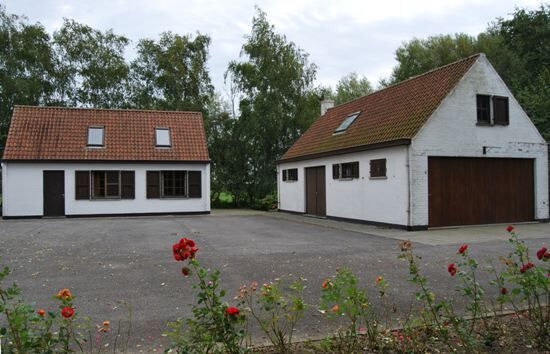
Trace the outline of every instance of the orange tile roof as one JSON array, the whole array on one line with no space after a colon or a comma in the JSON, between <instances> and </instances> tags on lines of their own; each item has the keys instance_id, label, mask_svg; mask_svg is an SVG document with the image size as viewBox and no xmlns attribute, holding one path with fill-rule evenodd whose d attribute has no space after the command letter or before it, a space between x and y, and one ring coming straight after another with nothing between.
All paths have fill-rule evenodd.
<instances>
[{"instance_id":1,"label":"orange tile roof","mask_svg":"<svg viewBox=\"0 0 550 354\"><path fill-rule=\"evenodd\" d=\"M158 111L111 109L68 108L52 107L16 106L13 115L2 160L89 160L144 161L208 161L209 157L201 112ZM104 147L87 147L87 130L88 126L104 126ZM155 127L169 127L171 131L171 148L155 148Z\"/></svg>"},{"instance_id":2,"label":"orange tile roof","mask_svg":"<svg viewBox=\"0 0 550 354\"><path fill-rule=\"evenodd\" d=\"M477 54L433 70L328 110L326 114L318 118L311 126L290 148L279 161L292 160L298 160L329 155L345 149L350 149L399 141L407 142L412 139L442 101L481 55ZM334 134L335 130L348 115L358 111L362 112L344 133Z\"/></svg>"}]
</instances>

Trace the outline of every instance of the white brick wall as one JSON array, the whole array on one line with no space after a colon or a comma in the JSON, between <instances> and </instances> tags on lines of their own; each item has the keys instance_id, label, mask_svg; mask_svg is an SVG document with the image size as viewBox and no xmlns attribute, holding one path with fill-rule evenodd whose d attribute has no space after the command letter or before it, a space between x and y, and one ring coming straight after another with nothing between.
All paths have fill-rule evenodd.
<instances>
[{"instance_id":1,"label":"white brick wall","mask_svg":"<svg viewBox=\"0 0 550 354\"><path fill-rule=\"evenodd\" d=\"M428 201L427 156L503 157L518 158L535 158L535 214L537 219L547 219L549 214L548 203L548 163L546 143L506 86L484 56L481 56L453 91L444 101L412 141L410 152L412 221L412 225L428 225ZM509 97L510 126L476 126L476 94L500 95ZM483 155L483 146L491 146L486 155Z\"/></svg>"},{"instance_id":2,"label":"white brick wall","mask_svg":"<svg viewBox=\"0 0 550 354\"><path fill-rule=\"evenodd\" d=\"M326 200L327 216L347 218L392 224L407 225L408 216L407 212L408 204L407 163L407 146L394 147L303 161L278 164L278 175L279 209L304 213L306 208L305 201L305 167L325 166L326 182ZM359 161L360 175L359 179L341 181L332 179L332 164ZM370 159L387 158L387 179L370 179ZM298 182L282 182L281 170L290 168L298 168Z\"/></svg>"},{"instance_id":3,"label":"white brick wall","mask_svg":"<svg viewBox=\"0 0 550 354\"><path fill-rule=\"evenodd\" d=\"M3 190L2 200L3 216L43 216L43 170L65 170L65 215L96 214L158 213L195 212L201 212L210 211L210 168L209 164L182 163L178 164L112 163L17 163L3 162L2 166ZM87 200L75 200L75 170L135 170L135 199ZM202 181L202 198L146 199L146 170L200 170Z\"/></svg>"}]
</instances>

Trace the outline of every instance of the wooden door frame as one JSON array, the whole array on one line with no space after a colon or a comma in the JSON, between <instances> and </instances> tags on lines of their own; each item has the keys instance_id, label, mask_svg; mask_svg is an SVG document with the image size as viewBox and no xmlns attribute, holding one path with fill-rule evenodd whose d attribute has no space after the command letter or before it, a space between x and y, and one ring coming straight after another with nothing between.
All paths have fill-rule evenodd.
<instances>
[{"instance_id":1,"label":"wooden door frame","mask_svg":"<svg viewBox=\"0 0 550 354\"><path fill-rule=\"evenodd\" d=\"M66 194L65 187L65 170L43 170L42 189L43 187L43 216L48 217L65 216L66 214L65 192ZM63 194L62 192L63 200L63 211L61 215L46 215L46 199L45 178L47 173L53 173L51 172L57 173L61 173L62 178Z\"/></svg>"}]
</instances>

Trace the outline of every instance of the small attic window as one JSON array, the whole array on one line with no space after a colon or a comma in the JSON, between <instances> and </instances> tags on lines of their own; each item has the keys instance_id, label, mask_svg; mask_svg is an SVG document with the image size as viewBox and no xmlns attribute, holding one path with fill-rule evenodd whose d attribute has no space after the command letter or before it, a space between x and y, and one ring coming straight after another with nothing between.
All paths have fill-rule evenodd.
<instances>
[{"instance_id":1,"label":"small attic window","mask_svg":"<svg viewBox=\"0 0 550 354\"><path fill-rule=\"evenodd\" d=\"M170 130L169 128L155 128L155 133L156 143L155 143L157 147L171 147Z\"/></svg>"},{"instance_id":2,"label":"small attic window","mask_svg":"<svg viewBox=\"0 0 550 354\"><path fill-rule=\"evenodd\" d=\"M343 121L338 127L335 131L335 133L343 132L347 130L349 127L355 120L360 114L362 112L356 112L347 116Z\"/></svg>"},{"instance_id":3,"label":"small attic window","mask_svg":"<svg viewBox=\"0 0 550 354\"><path fill-rule=\"evenodd\" d=\"M104 127L88 127L88 132L87 145L90 146L104 146Z\"/></svg>"}]
</instances>

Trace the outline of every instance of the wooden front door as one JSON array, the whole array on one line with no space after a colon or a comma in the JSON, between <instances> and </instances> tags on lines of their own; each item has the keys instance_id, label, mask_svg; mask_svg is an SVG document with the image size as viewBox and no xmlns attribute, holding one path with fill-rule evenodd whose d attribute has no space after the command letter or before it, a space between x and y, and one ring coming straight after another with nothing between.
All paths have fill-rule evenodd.
<instances>
[{"instance_id":1,"label":"wooden front door","mask_svg":"<svg viewBox=\"0 0 550 354\"><path fill-rule=\"evenodd\" d=\"M311 215L322 216L326 216L326 193L325 170L324 166L306 168L306 213Z\"/></svg>"},{"instance_id":2,"label":"wooden front door","mask_svg":"<svg viewBox=\"0 0 550 354\"><path fill-rule=\"evenodd\" d=\"M64 171L43 171L43 216L64 216L65 214L64 180Z\"/></svg>"},{"instance_id":3,"label":"wooden front door","mask_svg":"<svg viewBox=\"0 0 550 354\"><path fill-rule=\"evenodd\" d=\"M529 159L442 157L428 157L429 227L517 222L534 220L534 160Z\"/></svg>"}]
</instances>

